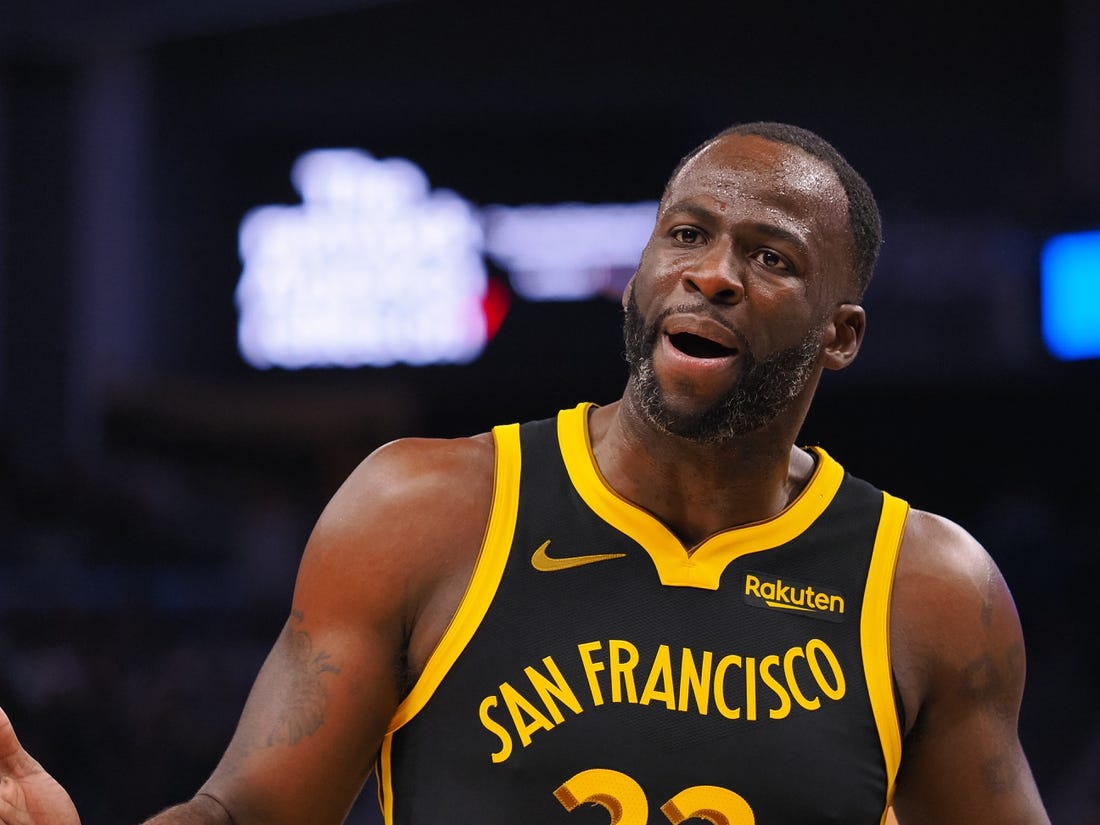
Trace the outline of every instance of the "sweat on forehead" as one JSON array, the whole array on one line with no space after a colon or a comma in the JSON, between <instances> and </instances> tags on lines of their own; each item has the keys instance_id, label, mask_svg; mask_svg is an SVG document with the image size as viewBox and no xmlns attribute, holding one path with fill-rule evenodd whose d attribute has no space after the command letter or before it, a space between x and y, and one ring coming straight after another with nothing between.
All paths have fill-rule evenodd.
<instances>
[{"instance_id":1,"label":"sweat on forehead","mask_svg":"<svg viewBox=\"0 0 1100 825\"><path fill-rule=\"evenodd\" d=\"M667 206L670 199L684 193L685 186L701 186L717 197L737 191L739 182L752 181L754 188L764 187L780 202L788 195L798 193L831 205L838 205L843 211L847 208L845 191L835 171L825 163L796 147L753 136L730 136L713 140L684 162L669 181L662 200L662 206Z\"/></svg>"}]
</instances>

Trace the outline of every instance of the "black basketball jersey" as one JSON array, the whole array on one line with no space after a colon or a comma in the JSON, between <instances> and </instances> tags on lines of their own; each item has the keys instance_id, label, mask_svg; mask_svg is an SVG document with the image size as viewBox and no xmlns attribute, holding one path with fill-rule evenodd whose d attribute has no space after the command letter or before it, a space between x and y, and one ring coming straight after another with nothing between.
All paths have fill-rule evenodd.
<instances>
[{"instance_id":1,"label":"black basketball jersey","mask_svg":"<svg viewBox=\"0 0 1100 825\"><path fill-rule=\"evenodd\" d=\"M450 626L390 725L378 764L380 802L387 825L472 822L517 825L654 825L696 820L733 825L881 824L900 760L900 731L889 658L888 613L894 567L908 506L845 473L823 450L812 448L817 468L803 492L775 518L712 535L689 552L663 523L618 495L602 478L591 451L587 428L589 404L549 420L493 429L497 453L492 512L471 584Z\"/></svg>"}]
</instances>

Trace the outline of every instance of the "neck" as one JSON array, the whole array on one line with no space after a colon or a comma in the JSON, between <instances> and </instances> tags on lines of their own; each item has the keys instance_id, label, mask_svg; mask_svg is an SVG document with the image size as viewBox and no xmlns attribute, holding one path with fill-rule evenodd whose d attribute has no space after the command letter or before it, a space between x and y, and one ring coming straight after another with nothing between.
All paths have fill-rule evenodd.
<instances>
[{"instance_id":1,"label":"neck","mask_svg":"<svg viewBox=\"0 0 1100 825\"><path fill-rule=\"evenodd\" d=\"M813 458L792 446L805 413L781 417L761 430L716 444L702 444L656 430L629 402L629 392L626 400L594 411L590 424L593 451L602 475L617 493L660 518L689 549L719 531L772 518L783 510L800 492L813 472Z\"/></svg>"}]
</instances>

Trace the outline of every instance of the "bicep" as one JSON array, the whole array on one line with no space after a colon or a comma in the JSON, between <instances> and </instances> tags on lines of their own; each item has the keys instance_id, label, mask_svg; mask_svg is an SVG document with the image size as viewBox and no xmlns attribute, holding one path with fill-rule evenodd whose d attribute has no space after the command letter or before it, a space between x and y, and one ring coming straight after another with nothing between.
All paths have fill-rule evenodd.
<instances>
[{"instance_id":1,"label":"bicep","mask_svg":"<svg viewBox=\"0 0 1100 825\"><path fill-rule=\"evenodd\" d=\"M1018 718L1025 677L1024 642L1015 606L1002 577L987 553L958 527L939 521L930 522L925 514L925 523L917 526L917 548L908 535L902 551L910 556L900 572L893 620L903 626L904 649L900 657L908 660L908 669L898 680L920 681L920 699L904 747L894 803L901 825L929 823L1038 823L1047 821L1032 775L1018 738Z\"/></svg>"},{"instance_id":2,"label":"bicep","mask_svg":"<svg viewBox=\"0 0 1100 825\"><path fill-rule=\"evenodd\" d=\"M341 823L368 775L386 727L399 701L396 674L404 637L406 588L399 579L406 575L394 551L396 538L390 503L374 491L378 481L369 467L348 480L330 503L316 525L305 550L295 586L292 611L257 676L228 749L203 790L223 804L237 823Z\"/></svg>"},{"instance_id":3,"label":"bicep","mask_svg":"<svg viewBox=\"0 0 1100 825\"><path fill-rule=\"evenodd\" d=\"M901 825L943 825L947 823L1038 823L1046 821L1034 782L1016 732L1016 725L988 708L974 707L966 712L955 712L920 720L907 739L894 803Z\"/></svg>"},{"instance_id":4,"label":"bicep","mask_svg":"<svg viewBox=\"0 0 1100 825\"><path fill-rule=\"evenodd\" d=\"M478 549L491 493L493 448L484 441L463 440L455 443L399 444L376 453L353 474L325 509L309 540L298 575L291 614L258 675L229 748L203 791L222 803L238 824L341 823L371 770L387 728L402 697L409 650L430 650L449 618L452 606L441 583L464 581Z\"/></svg>"}]
</instances>

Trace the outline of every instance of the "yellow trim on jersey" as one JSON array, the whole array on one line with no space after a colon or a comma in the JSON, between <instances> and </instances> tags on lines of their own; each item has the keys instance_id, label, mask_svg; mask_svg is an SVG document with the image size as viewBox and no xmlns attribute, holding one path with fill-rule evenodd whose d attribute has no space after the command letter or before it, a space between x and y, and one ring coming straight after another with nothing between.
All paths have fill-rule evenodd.
<instances>
[{"instance_id":1,"label":"yellow trim on jersey","mask_svg":"<svg viewBox=\"0 0 1100 825\"><path fill-rule=\"evenodd\" d=\"M375 766L376 790L379 806L382 812L385 825L393 825L393 798L391 761L392 757L392 733L387 733L383 739L378 760Z\"/></svg>"},{"instance_id":2,"label":"yellow trim on jersey","mask_svg":"<svg viewBox=\"0 0 1100 825\"><path fill-rule=\"evenodd\" d=\"M745 555L773 548L792 540L802 533L823 513L838 491L844 474L840 465L819 448L811 448L816 458L816 466L810 481L796 499L781 512L768 520L719 532L690 550L654 515L626 500L613 490L601 474L592 452L588 426L588 414L591 404L585 403L558 414L559 443L571 482L589 507L606 522L636 541L649 553L664 585L718 590L722 573L732 561Z\"/></svg>"},{"instance_id":3,"label":"yellow trim on jersey","mask_svg":"<svg viewBox=\"0 0 1100 825\"><path fill-rule=\"evenodd\" d=\"M890 605L896 565L908 510L906 502L884 493L883 505L864 594L860 634L865 678L884 757L887 777L887 806L892 802L901 755L900 717L896 703L890 651Z\"/></svg>"},{"instance_id":4,"label":"yellow trim on jersey","mask_svg":"<svg viewBox=\"0 0 1100 825\"><path fill-rule=\"evenodd\" d=\"M497 426L492 431L495 447L495 466L493 495L487 528L469 585L451 621L417 681L395 712L382 743L377 775L379 796L385 823L393 823L392 759L392 741L394 733L416 715L426 704L470 641L484 617L501 581L513 539L518 511L521 462L519 424Z\"/></svg>"}]
</instances>

